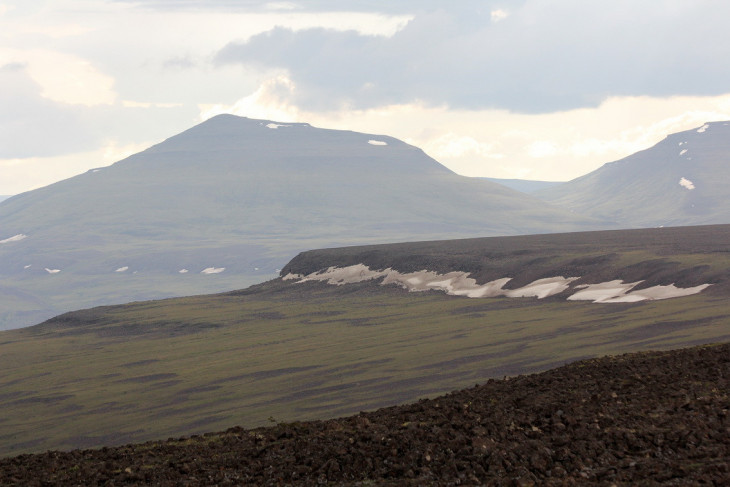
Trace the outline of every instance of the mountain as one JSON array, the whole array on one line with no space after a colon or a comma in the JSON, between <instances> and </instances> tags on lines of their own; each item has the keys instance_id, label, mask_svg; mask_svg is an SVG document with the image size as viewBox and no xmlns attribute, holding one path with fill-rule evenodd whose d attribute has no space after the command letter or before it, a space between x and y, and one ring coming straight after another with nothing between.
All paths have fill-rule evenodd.
<instances>
[{"instance_id":1,"label":"mountain","mask_svg":"<svg viewBox=\"0 0 730 487\"><path fill-rule=\"evenodd\" d=\"M483 238L328 249L304 252L284 266L282 277L233 292L99 307L62 314L39 325L3 332L0 342L0 456L57 449L100 447L201 433L237 426L250 428L285 422L333 418L431 397L497 378L547 370L575 360L646 350L663 350L730 340L730 225ZM692 391L671 390L682 402ZM642 383L647 377L634 373L631 377ZM489 294L477 292L480 288L500 292Z\"/></svg>"},{"instance_id":2,"label":"mountain","mask_svg":"<svg viewBox=\"0 0 730 487\"><path fill-rule=\"evenodd\" d=\"M606 225L598 220L581 217L495 183L456 175L415 147L388 136L316 128L304 123L288 124L222 114L117 163L0 202L0 329L27 326L64 311L95 305L235 289L273 277L290 258L305 249L381 242L569 231Z\"/></svg>"},{"instance_id":3,"label":"mountain","mask_svg":"<svg viewBox=\"0 0 730 487\"><path fill-rule=\"evenodd\" d=\"M604 166L584 176L557 186L534 192L535 196L578 213L616 221L623 227L642 227L696 225L730 222L730 122L712 122L695 129L669 135L655 146Z\"/></svg>"},{"instance_id":4,"label":"mountain","mask_svg":"<svg viewBox=\"0 0 730 487\"><path fill-rule=\"evenodd\" d=\"M556 186L562 184L562 182L546 181L532 180L514 179L484 178L485 179L508 187L517 191L530 194L540 190Z\"/></svg>"},{"instance_id":5,"label":"mountain","mask_svg":"<svg viewBox=\"0 0 730 487\"><path fill-rule=\"evenodd\" d=\"M0 195L0 201L2 201L11 197L13 195Z\"/></svg>"}]
</instances>

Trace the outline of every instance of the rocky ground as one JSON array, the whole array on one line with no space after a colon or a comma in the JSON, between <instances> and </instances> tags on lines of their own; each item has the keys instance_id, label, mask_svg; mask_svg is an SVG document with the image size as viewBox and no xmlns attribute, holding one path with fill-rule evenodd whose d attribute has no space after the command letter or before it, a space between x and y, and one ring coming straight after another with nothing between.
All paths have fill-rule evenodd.
<instances>
[{"instance_id":1,"label":"rocky ground","mask_svg":"<svg viewBox=\"0 0 730 487\"><path fill-rule=\"evenodd\" d=\"M668 352L651 352L579 362L540 374L497 380L435 399L334 420L302 423L276 423L273 427L251 430L232 428L225 432L96 450L53 452L0 459L0 484L5 485L512 485L730 485L730 343Z\"/></svg>"}]
</instances>

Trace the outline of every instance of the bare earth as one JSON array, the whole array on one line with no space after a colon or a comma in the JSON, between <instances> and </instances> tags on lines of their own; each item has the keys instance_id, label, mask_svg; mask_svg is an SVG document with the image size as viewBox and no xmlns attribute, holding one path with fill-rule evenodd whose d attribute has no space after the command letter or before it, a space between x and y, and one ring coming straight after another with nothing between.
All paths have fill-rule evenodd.
<instances>
[{"instance_id":1,"label":"bare earth","mask_svg":"<svg viewBox=\"0 0 730 487\"><path fill-rule=\"evenodd\" d=\"M650 352L578 362L539 374L494 381L443 397L333 420L301 423L279 423L269 428L249 430L234 427L225 432L114 448L57 452L0 459L0 484L9 485L517 485L730 485L730 343L668 352Z\"/></svg>"}]
</instances>

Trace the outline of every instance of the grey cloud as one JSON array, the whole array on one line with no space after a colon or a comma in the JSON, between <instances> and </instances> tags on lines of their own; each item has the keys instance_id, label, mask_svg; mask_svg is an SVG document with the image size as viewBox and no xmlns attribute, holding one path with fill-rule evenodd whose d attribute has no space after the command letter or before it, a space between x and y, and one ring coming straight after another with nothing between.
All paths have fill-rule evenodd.
<instances>
[{"instance_id":1,"label":"grey cloud","mask_svg":"<svg viewBox=\"0 0 730 487\"><path fill-rule=\"evenodd\" d=\"M619 0L601 4L575 0L529 1L517 6L504 2L512 9L506 20L491 22L490 10L497 5L480 2L456 3L444 10L421 11L405 28L390 38L320 29L293 31L281 28L253 37L248 42L229 44L217 53L216 63L230 63L287 69L297 86L297 102L308 108L371 107L386 103L415 101L465 108L501 108L524 112L544 112L596 105L611 95L713 95L727 92L730 85L730 41L724 19L730 18L730 4L711 0L663 3Z\"/></svg>"},{"instance_id":2,"label":"grey cloud","mask_svg":"<svg viewBox=\"0 0 730 487\"><path fill-rule=\"evenodd\" d=\"M99 137L92 128L92 124L85 121L87 109L83 107L78 107L56 103L40 96L40 89L27 74L23 65L13 64L0 67L0 104L3 108L0 112L0 158L20 158L61 155L93 148Z\"/></svg>"}]
</instances>

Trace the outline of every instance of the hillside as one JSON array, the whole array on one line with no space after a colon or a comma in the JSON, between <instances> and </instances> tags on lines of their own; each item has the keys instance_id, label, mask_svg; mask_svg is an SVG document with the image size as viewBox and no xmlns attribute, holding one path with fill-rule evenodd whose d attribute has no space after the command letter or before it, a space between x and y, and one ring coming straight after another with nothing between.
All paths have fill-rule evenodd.
<instances>
[{"instance_id":1,"label":"hillside","mask_svg":"<svg viewBox=\"0 0 730 487\"><path fill-rule=\"evenodd\" d=\"M493 182L524 193L530 194L535 192L562 184L562 182L544 181L535 180L513 179L489 178L484 178Z\"/></svg>"},{"instance_id":2,"label":"hillside","mask_svg":"<svg viewBox=\"0 0 730 487\"><path fill-rule=\"evenodd\" d=\"M402 273L426 270L445 275L455 271L472 272L477 286L512 276L502 289L512 292L491 297L453 296L442 291L472 278L440 277L430 292L408 292L401 283L381 286L384 276L339 286L304 277L274 280L235 292L101 307L67 313L36 326L4 332L0 344L0 418L0 456L49 450L108 446L220 430L237 424L248 429L268 424L270 417L286 421L326 419L435 396L494 378L542 371L579 359L651 349L661 350L730 340L730 225L490 238L334 249L302 253L281 271L308 274L339 266L366 264L372 269L398 268ZM649 296L649 300L592 302L608 288L591 286L622 279L635 284L624 297ZM682 297L663 299L649 290L672 285L694 291ZM587 300L567 300L581 292L592 292ZM559 277L579 277L556 289ZM626 288L612 284L612 295ZM546 277L550 282L545 286L533 282Z\"/></svg>"},{"instance_id":3,"label":"hillside","mask_svg":"<svg viewBox=\"0 0 730 487\"><path fill-rule=\"evenodd\" d=\"M230 290L272 278L288 260L302 250L344 245L430 239L554 232L600 227L603 223L554 208L537 199L485 180L458 176L415 147L388 136L316 128L306 124L284 124L222 114L117 163L8 199L0 204L0 329L32 325L61 312L95 305Z\"/></svg>"},{"instance_id":4,"label":"hillside","mask_svg":"<svg viewBox=\"0 0 730 487\"><path fill-rule=\"evenodd\" d=\"M142 483L149 485L571 485L727 485L730 481L730 415L728 411L730 383L730 343L668 352L640 353L578 362L540 374L493 381L438 398L322 422L283 422L271 427L250 430L234 427L224 432L97 450L46 453L0 460L0 482L4 485L114 485Z\"/></svg>"},{"instance_id":5,"label":"hillside","mask_svg":"<svg viewBox=\"0 0 730 487\"><path fill-rule=\"evenodd\" d=\"M588 174L563 184L534 192L535 196L578 213L611 220L619 223L624 228L713 224L730 223L730 164L730 122L712 122L695 129L669 135L655 146L604 166Z\"/></svg>"}]
</instances>

